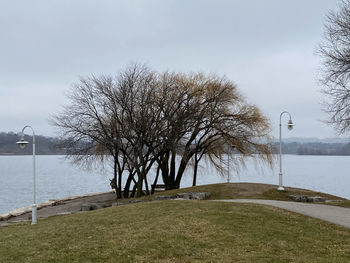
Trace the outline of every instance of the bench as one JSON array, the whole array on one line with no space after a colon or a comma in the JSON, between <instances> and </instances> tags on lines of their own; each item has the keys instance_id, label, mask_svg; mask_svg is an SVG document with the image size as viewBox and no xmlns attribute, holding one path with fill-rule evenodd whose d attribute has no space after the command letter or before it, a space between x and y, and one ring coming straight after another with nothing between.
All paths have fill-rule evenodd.
<instances>
[{"instance_id":1,"label":"bench","mask_svg":"<svg viewBox=\"0 0 350 263\"><path fill-rule=\"evenodd\" d=\"M155 184L157 185L152 184L152 186L151 184L152 190L157 190L155 189L160 190L166 190L166 188L165 184Z\"/></svg>"}]
</instances>

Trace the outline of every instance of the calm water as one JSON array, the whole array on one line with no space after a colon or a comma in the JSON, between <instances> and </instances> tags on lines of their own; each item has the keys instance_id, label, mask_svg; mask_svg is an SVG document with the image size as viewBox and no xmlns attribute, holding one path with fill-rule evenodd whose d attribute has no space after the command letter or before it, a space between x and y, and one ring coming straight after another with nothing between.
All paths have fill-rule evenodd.
<instances>
[{"instance_id":1,"label":"calm water","mask_svg":"<svg viewBox=\"0 0 350 263\"><path fill-rule=\"evenodd\" d=\"M103 170L96 170L88 172L72 166L69 162L64 160L63 156L37 156L37 204L49 200L90 193L109 191L109 180L112 176L108 167ZM283 159L284 185L310 189L340 196L350 199L350 178L349 174L350 160L350 156L307 156L285 155ZM0 214L7 212L20 207L31 205L32 201L32 156L0 156ZM233 166L230 170L230 182L256 182L274 184L278 184L278 165L272 170L266 167L257 167L252 160L248 160L246 169L242 169L237 172L233 172ZM204 163L199 167L197 185L223 182L227 182L227 175L224 177L220 176L212 167ZM192 182L192 169L187 170L182 182L182 187L191 186Z\"/></svg>"}]
</instances>

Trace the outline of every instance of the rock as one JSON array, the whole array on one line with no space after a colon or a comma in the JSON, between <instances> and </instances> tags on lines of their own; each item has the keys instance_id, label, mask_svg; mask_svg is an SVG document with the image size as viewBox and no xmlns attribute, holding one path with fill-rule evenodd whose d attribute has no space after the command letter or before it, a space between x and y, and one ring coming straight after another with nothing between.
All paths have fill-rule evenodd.
<instances>
[{"instance_id":1,"label":"rock","mask_svg":"<svg viewBox=\"0 0 350 263\"><path fill-rule=\"evenodd\" d=\"M307 203L308 202L315 202L313 203L325 202L325 198L319 196L315 196L313 197L308 197Z\"/></svg>"},{"instance_id":2,"label":"rock","mask_svg":"<svg viewBox=\"0 0 350 263\"><path fill-rule=\"evenodd\" d=\"M163 195L159 196L155 196L151 199L155 201L164 200L169 200L174 199L177 197L174 195Z\"/></svg>"},{"instance_id":3,"label":"rock","mask_svg":"<svg viewBox=\"0 0 350 263\"><path fill-rule=\"evenodd\" d=\"M288 197L297 202L307 202L308 200L308 196L304 195L289 195Z\"/></svg>"},{"instance_id":4,"label":"rock","mask_svg":"<svg viewBox=\"0 0 350 263\"><path fill-rule=\"evenodd\" d=\"M81 207L81 211L88 211L93 210L91 206L91 204L83 204Z\"/></svg>"},{"instance_id":5,"label":"rock","mask_svg":"<svg viewBox=\"0 0 350 263\"><path fill-rule=\"evenodd\" d=\"M177 198L192 200L203 200L209 197L210 197L210 193L206 192L190 192L188 193L179 193L176 195L176 199Z\"/></svg>"},{"instance_id":6,"label":"rock","mask_svg":"<svg viewBox=\"0 0 350 263\"><path fill-rule=\"evenodd\" d=\"M151 199L154 200L169 200L175 199L194 200L203 200L211 196L209 192L189 192L187 193L179 193L175 195L167 195L155 196Z\"/></svg>"},{"instance_id":7,"label":"rock","mask_svg":"<svg viewBox=\"0 0 350 263\"><path fill-rule=\"evenodd\" d=\"M318 196L310 197L306 195L290 195L287 197L289 197L293 200L297 202L312 202L314 203L325 202L325 198Z\"/></svg>"},{"instance_id":8,"label":"rock","mask_svg":"<svg viewBox=\"0 0 350 263\"><path fill-rule=\"evenodd\" d=\"M87 204L83 204L81 207L81 211L88 211L95 210L103 208L109 207L112 205L108 203L89 203Z\"/></svg>"},{"instance_id":9,"label":"rock","mask_svg":"<svg viewBox=\"0 0 350 263\"><path fill-rule=\"evenodd\" d=\"M50 205L53 206L57 206L63 204L64 202L60 200L56 200L58 201L52 201Z\"/></svg>"},{"instance_id":10,"label":"rock","mask_svg":"<svg viewBox=\"0 0 350 263\"><path fill-rule=\"evenodd\" d=\"M210 192L200 192L196 193L196 195L198 197L194 198L198 200L203 200L209 198L211 196Z\"/></svg>"},{"instance_id":11,"label":"rock","mask_svg":"<svg viewBox=\"0 0 350 263\"><path fill-rule=\"evenodd\" d=\"M188 199L193 199L192 197L192 193L178 193L177 195L176 193L176 198L190 200Z\"/></svg>"}]
</instances>

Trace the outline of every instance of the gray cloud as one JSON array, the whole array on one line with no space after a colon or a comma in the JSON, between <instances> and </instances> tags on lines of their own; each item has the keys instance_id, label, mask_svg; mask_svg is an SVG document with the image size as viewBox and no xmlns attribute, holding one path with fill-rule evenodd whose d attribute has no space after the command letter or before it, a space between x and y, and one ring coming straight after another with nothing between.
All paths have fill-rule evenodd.
<instances>
[{"instance_id":1,"label":"gray cloud","mask_svg":"<svg viewBox=\"0 0 350 263\"><path fill-rule=\"evenodd\" d=\"M283 110L290 111L298 125L291 136L310 136L326 137L335 135L332 130L319 121L327 116L321 111L319 88L316 82L317 69L320 62L314 53L317 43L322 39L324 18L328 11L337 7L337 0L282 1L278 0L224 1L203 0L113 1L60 0L14 1L0 1L0 118L2 131L19 130L28 123L37 128L37 133L54 135L54 131L47 122L49 115L57 112L66 101L62 93L82 76L91 74L114 73L119 69L132 61L146 63L157 70L166 70L215 72L221 75L225 75L235 82L250 102L257 104L272 120L275 135L279 113Z\"/></svg>"}]
</instances>

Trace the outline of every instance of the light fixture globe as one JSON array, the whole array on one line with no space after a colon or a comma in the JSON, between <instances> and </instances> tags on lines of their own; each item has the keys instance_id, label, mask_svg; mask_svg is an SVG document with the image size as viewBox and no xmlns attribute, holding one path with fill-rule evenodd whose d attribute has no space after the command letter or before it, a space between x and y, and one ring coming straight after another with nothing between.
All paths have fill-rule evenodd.
<instances>
[{"instance_id":1,"label":"light fixture globe","mask_svg":"<svg viewBox=\"0 0 350 263\"><path fill-rule=\"evenodd\" d=\"M21 140L15 143L17 143L21 149L24 149L29 142L24 140L22 137Z\"/></svg>"},{"instance_id":2,"label":"light fixture globe","mask_svg":"<svg viewBox=\"0 0 350 263\"><path fill-rule=\"evenodd\" d=\"M288 121L287 128L288 126L288 130L292 130L294 125L291 119Z\"/></svg>"}]
</instances>

